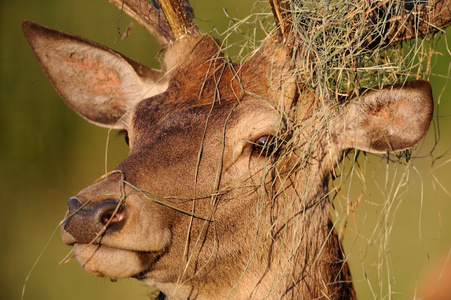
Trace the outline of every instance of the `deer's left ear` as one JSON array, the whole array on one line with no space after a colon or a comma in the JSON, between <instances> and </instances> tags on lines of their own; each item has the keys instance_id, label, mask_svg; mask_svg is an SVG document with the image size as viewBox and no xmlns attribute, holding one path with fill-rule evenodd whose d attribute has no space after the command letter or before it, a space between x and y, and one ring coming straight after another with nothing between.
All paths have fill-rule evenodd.
<instances>
[{"instance_id":1,"label":"deer's left ear","mask_svg":"<svg viewBox=\"0 0 451 300\"><path fill-rule=\"evenodd\" d=\"M42 68L52 84L63 100L76 112L87 120L97 125L112 128L123 128L122 119L126 113L140 101L166 91L167 81L161 74L127 58L112 50L82 38L40 25L30 21L23 21L23 28L24 35L31 46Z\"/></svg>"},{"instance_id":2,"label":"deer's left ear","mask_svg":"<svg viewBox=\"0 0 451 300\"><path fill-rule=\"evenodd\" d=\"M352 100L341 109L331 123L331 135L335 144L340 150L353 148L374 153L383 153L387 151L401 151L411 148L424 138L430 125L433 111L433 100L431 87L428 81L417 80L376 91L373 91Z\"/></svg>"}]
</instances>

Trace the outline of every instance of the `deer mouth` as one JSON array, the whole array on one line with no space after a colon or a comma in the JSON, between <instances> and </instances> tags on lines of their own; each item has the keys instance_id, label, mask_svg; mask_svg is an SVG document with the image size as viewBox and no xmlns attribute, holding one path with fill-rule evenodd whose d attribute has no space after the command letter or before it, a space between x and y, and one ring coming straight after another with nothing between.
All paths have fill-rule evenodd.
<instances>
[{"instance_id":1,"label":"deer mouth","mask_svg":"<svg viewBox=\"0 0 451 300\"><path fill-rule=\"evenodd\" d=\"M153 251L149 252L141 251L136 251L111 247L103 244L80 244L76 243L73 247L74 253L78 261L87 272L98 277L108 277L116 279L133 277L139 279L144 277L145 273L148 272L165 251Z\"/></svg>"},{"instance_id":2,"label":"deer mouth","mask_svg":"<svg viewBox=\"0 0 451 300\"><path fill-rule=\"evenodd\" d=\"M140 278L144 276L147 270L151 269L157 259L164 253L171 238L170 232L159 228L147 229L151 232L143 232L143 227L129 221L141 218L138 210L120 201L109 199L87 205L83 205L76 197L69 199L69 209L61 228L61 236L64 243L73 247L75 257L87 272L95 276L102 277L120 278L133 277ZM143 238L144 235L150 239Z\"/></svg>"}]
</instances>

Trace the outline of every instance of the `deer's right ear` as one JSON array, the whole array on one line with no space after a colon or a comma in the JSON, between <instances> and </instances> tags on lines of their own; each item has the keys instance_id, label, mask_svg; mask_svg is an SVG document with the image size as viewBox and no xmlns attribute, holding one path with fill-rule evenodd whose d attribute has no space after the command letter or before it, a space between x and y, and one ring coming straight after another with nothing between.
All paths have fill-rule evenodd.
<instances>
[{"instance_id":1,"label":"deer's right ear","mask_svg":"<svg viewBox=\"0 0 451 300\"><path fill-rule=\"evenodd\" d=\"M123 128L121 118L142 99L148 98L165 91L167 87L167 80L162 78L161 74L123 56L112 50L79 37L48 28L30 21L24 21L22 26L25 37L31 46L41 66L59 95L73 110L92 123L109 128Z\"/></svg>"},{"instance_id":2,"label":"deer's right ear","mask_svg":"<svg viewBox=\"0 0 451 300\"><path fill-rule=\"evenodd\" d=\"M433 110L433 103L432 90L429 82L422 80L415 80L402 84L398 84L391 87L368 93L352 100L343 107L333 122L334 125L330 127L332 138L340 150L353 148L374 153L384 153L388 151L402 151L413 147L425 137L431 122Z\"/></svg>"}]
</instances>

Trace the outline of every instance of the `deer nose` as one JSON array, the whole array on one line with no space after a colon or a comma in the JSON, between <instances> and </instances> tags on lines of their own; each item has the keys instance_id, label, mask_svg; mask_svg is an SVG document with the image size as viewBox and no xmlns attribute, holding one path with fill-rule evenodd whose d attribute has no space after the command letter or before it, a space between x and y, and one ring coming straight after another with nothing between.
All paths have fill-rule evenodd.
<instances>
[{"instance_id":1,"label":"deer nose","mask_svg":"<svg viewBox=\"0 0 451 300\"><path fill-rule=\"evenodd\" d=\"M70 243L80 243L84 244L93 242L98 243L104 235L114 232L120 229L125 221L125 216L124 205L119 201L107 199L100 202L83 204L78 198L74 197L69 199L68 204L68 215L66 220L63 224L63 231L70 234L73 238Z\"/></svg>"}]
</instances>

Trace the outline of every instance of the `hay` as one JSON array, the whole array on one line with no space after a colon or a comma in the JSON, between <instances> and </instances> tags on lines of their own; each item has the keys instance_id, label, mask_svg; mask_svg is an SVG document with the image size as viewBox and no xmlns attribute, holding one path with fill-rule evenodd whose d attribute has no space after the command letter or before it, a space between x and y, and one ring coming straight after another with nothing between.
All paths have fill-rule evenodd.
<instances>
[{"instance_id":1,"label":"hay","mask_svg":"<svg viewBox=\"0 0 451 300\"><path fill-rule=\"evenodd\" d=\"M413 1L396 1L392 0L378 1L361 0L345 1L290 0L281 2L281 7L286 7L280 26L285 22L290 23L289 33L285 37L293 47L294 74L302 85L312 90L322 99L342 102L366 89L371 89L419 78L428 79L431 72L431 64L437 43L443 33L427 35L425 39L420 36L423 32L419 30L420 24L426 23L421 13L415 13L416 8ZM238 45L238 57L245 56L259 45L258 39L275 33L278 30L274 24L274 17L266 2L256 1L253 14L241 20L230 17L230 28L222 34L225 50ZM392 37L406 28L414 38L402 43ZM236 42L228 40L232 33L242 37L242 41ZM392 27L394 20L401 20L400 25ZM426 1L416 1L420 6Z\"/></svg>"},{"instance_id":2,"label":"hay","mask_svg":"<svg viewBox=\"0 0 451 300\"><path fill-rule=\"evenodd\" d=\"M385 32L388 21L391 17L402 9L399 5L399 1L378 1L374 2L365 0L355 1L334 1L330 3L323 1L296 1L291 2L291 15L293 19L292 35L294 36L296 45L299 49L299 54L296 63L296 70L304 84L313 90L323 98L341 100L346 99L364 89L385 86L415 78L428 78L430 73L430 63L435 43L428 43L417 38L405 44L390 45L384 39ZM416 21L420 21L419 16Z\"/></svg>"}]
</instances>

